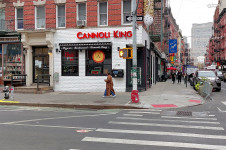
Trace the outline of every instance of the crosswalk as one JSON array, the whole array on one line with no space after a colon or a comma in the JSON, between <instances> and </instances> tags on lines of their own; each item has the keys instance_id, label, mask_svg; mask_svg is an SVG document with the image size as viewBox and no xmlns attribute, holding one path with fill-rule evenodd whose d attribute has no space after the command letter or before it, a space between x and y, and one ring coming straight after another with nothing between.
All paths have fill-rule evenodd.
<instances>
[{"instance_id":1,"label":"crosswalk","mask_svg":"<svg viewBox=\"0 0 226 150\"><path fill-rule=\"evenodd\" d=\"M82 140L82 142L87 142L99 144L99 146L106 146L106 144L117 144L117 148L120 149L119 147L125 145L136 146L132 149L142 149L138 146L144 146L144 149L150 149L157 150L161 149L186 150L194 149L213 150L226 150L226 142L225 144L226 136L224 130L220 123L214 115L209 115L205 117L181 116L161 116L161 110L135 110L133 111L128 111L113 119L108 122L108 128L97 128L94 132L93 136L85 136ZM116 149L113 146L112 149Z\"/></svg>"}]
</instances>

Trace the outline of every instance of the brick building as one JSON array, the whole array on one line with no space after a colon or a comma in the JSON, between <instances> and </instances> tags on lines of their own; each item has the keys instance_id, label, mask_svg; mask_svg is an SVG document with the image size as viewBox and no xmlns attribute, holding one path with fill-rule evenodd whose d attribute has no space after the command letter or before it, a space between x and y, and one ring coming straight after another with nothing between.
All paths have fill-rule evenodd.
<instances>
[{"instance_id":1,"label":"brick building","mask_svg":"<svg viewBox=\"0 0 226 150\"><path fill-rule=\"evenodd\" d=\"M1 20L4 20L4 29L1 35L2 39L8 36L12 41L8 39L4 41L0 41L0 45L3 55L3 50L14 63L8 63L7 59L1 66L9 65L5 68L3 67L2 81L10 80L10 74L15 74L14 70L20 70L19 74L26 74L26 86L30 86L37 81L38 75L50 75L50 85L54 86L54 91L92 92L96 91L103 92L105 88L105 84L104 80L108 71L124 71L124 76L116 78L114 78L114 86L117 91L128 91L132 90L131 74L132 60L119 59L118 48L127 48L132 47L132 23L125 18L131 15L131 0L126 0L122 1L118 0L101 1L91 0L0 0ZM139 21L137 28L137 59L140 70L140 75L138 81L138 90L145 90L150 87L156 81L159 74L156 74L159 62L161 59L158 52L151 46L152 42L143 21ZM145 1L140 0L137 11L137 16L144 16L145 11L144 7ZM48 81L48 76L41 76L43 82ZM13 39L12 36L18 36L18 38ZM14 77L19 80L22 77ZM156 0L151 2L157 3ZM15 35L11 34L15 32Z\"/></svg>"},{"instance_id":2,"label":"brick building","mask_svg":"<svg viewBox=\"0 0 226 150\"><path fill-rule=\"evenodd\" d=\"M215 13L213 19L213 31L212 36L209 40L209 42L207 52L205 56L205 62L206 66L208 66L214 64L215 64L223 69L224 68L226 68L226 39L225 41L226 33L226 26L225 28L226 22L226 10L225 5L226 7L226 2L222 0L220 0L218 1L218 5L216 8Z\"/></svg>"}]
</instances>

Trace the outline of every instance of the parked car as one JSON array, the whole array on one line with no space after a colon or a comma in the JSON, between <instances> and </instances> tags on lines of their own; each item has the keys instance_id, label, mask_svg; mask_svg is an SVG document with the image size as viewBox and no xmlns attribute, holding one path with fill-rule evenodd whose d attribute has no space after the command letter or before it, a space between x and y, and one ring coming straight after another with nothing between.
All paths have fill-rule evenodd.
<instances>
[{"instance_id":1,"label":"parked car","mask_svg":"<svg viewBox=\"0 0 226 150\"><path fill-rule=\"evenodd\" d=\"M197 71L194 76L193 79L194 87L201 79L201 77L205 77L205 78L209 79L209 80L211 83L213 87L213 89L220 91L221 91L221 81L216 75L214 72L215 71Z\"/></svg>"},{"instance_id":2,"label":"parked car","mask_svg":"<svg viewBox=\"0 0 226 150\"><path fill-rule=\"evenodd\" d=\"M224 82L226 82L226 72L222 73L224 74Z\"/></svg>"},{"instance_id":3,"label":"parked car","mask_svg":"<svg viewBox=\"0 0 226 150\"><path fill-rule=\"evenodd\" d=\"M225 78L223 73L221 72L223 71L217 71L215 72L217 77L221 79L223 81L225 81Z\"/></svg>"}]
</instances>

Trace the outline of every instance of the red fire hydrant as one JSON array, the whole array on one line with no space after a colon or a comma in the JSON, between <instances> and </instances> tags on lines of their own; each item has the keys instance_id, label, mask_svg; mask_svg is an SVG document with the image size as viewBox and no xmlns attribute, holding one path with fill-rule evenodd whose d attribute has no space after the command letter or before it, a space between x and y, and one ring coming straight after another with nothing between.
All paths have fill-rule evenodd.
<instances>
[{"instance_id":1,"label":"red fire hydrant","mask_svg":"<svg viewBox=\"0 0 226 150\"><path fill-rule=\"evenodd\" d=\"M139 103L139 97L138 90L132 90L131 95L131 102L134 103Z\"/></svg>"}]
</instances>

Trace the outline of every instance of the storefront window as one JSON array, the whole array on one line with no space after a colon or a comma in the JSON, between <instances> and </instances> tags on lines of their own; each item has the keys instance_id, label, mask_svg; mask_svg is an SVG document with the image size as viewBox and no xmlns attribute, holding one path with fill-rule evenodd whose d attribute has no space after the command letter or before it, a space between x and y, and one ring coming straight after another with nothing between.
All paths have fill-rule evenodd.
<instances>
[{"instance_id":1,"label":"storefront window","mask_svg":"<svg viewBox=\"0 0 226 150\"><path fill-rule=\"evenodd\" d=\"M78 50L62 50L62 76L76 76L80 75L78 73Z\"/></svg>"},{"instance_id":2,"label":"storefront window","mask_svg":"<svg viewBox=\"0 0 226 150\"><path fill-rule=\"evenodd\" d=\"M3 59L4 63L3 64L4 80L12 79L11 78L10 74L24 74L24 64L23 60L22 45L20 44L3 44L4 55ZM20 76L15 76L16 80L17 79L23 78Z\"/></svg>"},{"instance_id":3,"label":"storefront window","mask_svg":"<svg viewBox=\"0 0 226 150\"><path fill-rule=\"evenodd\" d=\"M105 50L86 50L86 76L103 76L107 74L107 72L111 72L112 68L112 63L111 50L109 49Z\"/></svg>"}]
</instances>

